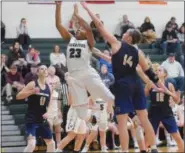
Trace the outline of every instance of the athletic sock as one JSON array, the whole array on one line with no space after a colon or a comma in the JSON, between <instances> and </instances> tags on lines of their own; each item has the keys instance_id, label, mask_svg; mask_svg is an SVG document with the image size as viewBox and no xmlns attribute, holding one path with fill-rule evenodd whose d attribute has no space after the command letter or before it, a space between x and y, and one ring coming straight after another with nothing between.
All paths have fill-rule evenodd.
<instances>
[{"instance_id":1,"label":"athletic sock","mask_svg":"<svg viewBox=\"0 0 185 153\"><path fill-rule=\"evenodd\" d=\"M152 151L153 149L157 149L157 146L156 145L152 145L151 147Z\"/></svg>"}]
</instances>

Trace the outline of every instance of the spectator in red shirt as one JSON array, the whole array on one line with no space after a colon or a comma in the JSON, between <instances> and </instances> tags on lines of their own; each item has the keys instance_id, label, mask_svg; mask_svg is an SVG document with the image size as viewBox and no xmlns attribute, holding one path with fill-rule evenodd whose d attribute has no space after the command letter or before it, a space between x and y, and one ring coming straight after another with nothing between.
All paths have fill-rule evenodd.
<instances>
[{"instance_id":1,"label":"spectator in red shirt","mask_svg":"<svg viewBox=\"0 0 185 153\"><path fill-rule=\"evenodd\" d=\"M12 96L14 91L15 92L22 90L24 86L24 80L20 73L17 72L17 66L15 65L11 65L10 70L11 71L7 73L6 80L7 84L6 85L6 96L7 96L6 98L9 103L13 98Z\"/></svg>"}]
</instances>

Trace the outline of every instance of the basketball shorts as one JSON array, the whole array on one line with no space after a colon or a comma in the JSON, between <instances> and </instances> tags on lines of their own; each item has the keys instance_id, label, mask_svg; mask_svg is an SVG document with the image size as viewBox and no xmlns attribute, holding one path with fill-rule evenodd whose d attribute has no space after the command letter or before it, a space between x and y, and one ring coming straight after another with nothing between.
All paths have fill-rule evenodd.
<instances>
[{"instance_id":1,"label":"basketball shorts","mask_svg":"<svg viewBox=\"0 0 185 153\"><path fill-rule=\"evenodd\" d=\"M26 133L27 137L31 136L35 137L39 137L39 136L43 138L44 139L52 139L52 132L49 126L45 126L41 123L38 124L34 123L26 123L25 127L26 131Z\"/></svg>"},{"instance_id":2,"label":"basketball shorts","mask_svg":"<svg viewBox=\"0 0 185 153\"><path fill-rule=\"evenodd\" d=\"M73 132L77 134L85 134L86 132L86 122L78 117L76 111L73 107L70 107L70 108L67 115L67 121L66 128L66 132Z\"/></svg>"},{"instance_id":3,"label":"basketball shorts","mask_svg":"<svg viewBox=\"0 0 185 153\"><path fill-rule=\"evenodd\" d=\"M153 115L154 116L149 116L149 119L153 127L155 133L156 135L160 122L162 122L162 123L168 132L169 133L175 133L179 130L178 129L174 116L168 116L164 117L163 115L157 114L155 116Z\"/></svg>"},{"instance_id":4,"label":"basketball shorts","mask_svg":"<svg viewBox=\"0 0 185 153\"><path fill-rule=\"evenodd\" d=\"M91 126L90 130L97 131L98 131L98 129L101 131L106 131L108 127L108 115L106 111L105 109L105 111L101 111L97 110L98 111L93 111L92 114L93 115L96 117L97 123L94 125L90 124L90 128Z\"/></svg>"},{"instance_id":5,"label":"basketball shorts","mask_svg":"<svg viewBox=\"0 0 185 153\"><path fill-rule=\"evenodd\" d=\"M140 79L135 78L129 79L131 78L127 78L120 80L116 82L115 82L114 86L115 102L115 114L117 115L124 114L128 114L135 111L136 110L142 110L146 109L146 97L145 97L143 85Z\"/></svg>"}]
</instances>

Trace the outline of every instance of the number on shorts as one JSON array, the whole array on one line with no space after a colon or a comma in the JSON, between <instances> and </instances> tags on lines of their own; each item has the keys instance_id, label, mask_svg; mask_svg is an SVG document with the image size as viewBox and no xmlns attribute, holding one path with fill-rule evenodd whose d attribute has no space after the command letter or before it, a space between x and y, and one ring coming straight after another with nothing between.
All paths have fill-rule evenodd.
<instances>
[{"instance_id":1,"label":"number on shorts","mask_svg":"<svg viewBox=\"0 0 185 153\"><path fill-rule=\"evenodd\" d=\"M72 48L69 50L70 54L70 58L80 58L81 56L81 49L77 48L77 49Z\"/></svg>"},{"instance_id":2,"label":"number on shorts","mask_svg":"<svg viewBox=\"0 0 185 153\"><path fill-rule=\"evenodd\" d=\"M156 96L156 101L159 102L164 102L164 93L157 93Z\"/></svg>"},{"instance_id":3,"label":"number on shorts","mask_svg":"<svg viewBox=\"0 0 185 153\"><path fill-rule=\"evenodd\" d=\"M133 56L128 56L127 53L124 57L123 61L123 65L127 65L128 64L131 68L133 64L132 57Z\"/></svg>"},{"instance_id":4,"label":"number on shorts","mask_svg":"<svg viewBox=\"0 0 185 153\"><path fill-rule=\"evenodd\" d=\"M47 98L42 96L40 99L40 106L44 106L46 99Z\"/></svg>"},{"instance_id":5,"label":"number on shorts","mask_svg":"<svg viewBox=\"0 0 185 153\"><path fill-rule=\"evenodd\" d=\"M103 111L104 109L104 104L100 104L100 110Z\"/></svg>"}]
</instances>

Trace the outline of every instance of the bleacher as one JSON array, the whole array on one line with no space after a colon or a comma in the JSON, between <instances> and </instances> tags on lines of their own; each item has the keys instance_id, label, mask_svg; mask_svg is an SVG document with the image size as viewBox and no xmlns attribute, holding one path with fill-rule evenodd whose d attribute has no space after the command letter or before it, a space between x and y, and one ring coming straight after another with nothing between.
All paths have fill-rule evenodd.
<instances>
[{"instance_id":1,"label":"bleacher","mask_svg":"<svg viewBox=\"0 0 185 153\"><path fill-rule=\"evenodd\" d=\"M27 105L22 101L13 101L10 105L6 106L4 104L2 99L2 148L3 146L2 151L7 152L22 152L23 149L26 144L26 140L24 126L24 118L27 107ZM61 48L61 51L65 53L67 45L67 42L66 42L61 39L32 39L32 46L37 49L40 53L41 61L44 65L45 64L49 65L49 55L52 51L55 44L59 44ZM160 63L166 59L165 55L158 54L161 53L159 49L147 44L141 44L140 43L139 48L143 50L145 54L149 55L152 61L154 62L158 62ZM1 53L7 54L9 52L9 48L13 43L13 39L8 39L5 44L2 45L2 48ZM96 46L99 49L103 51L105 48L105 44L103 43L97 43Z\"/></svg>"}]
</instances>

